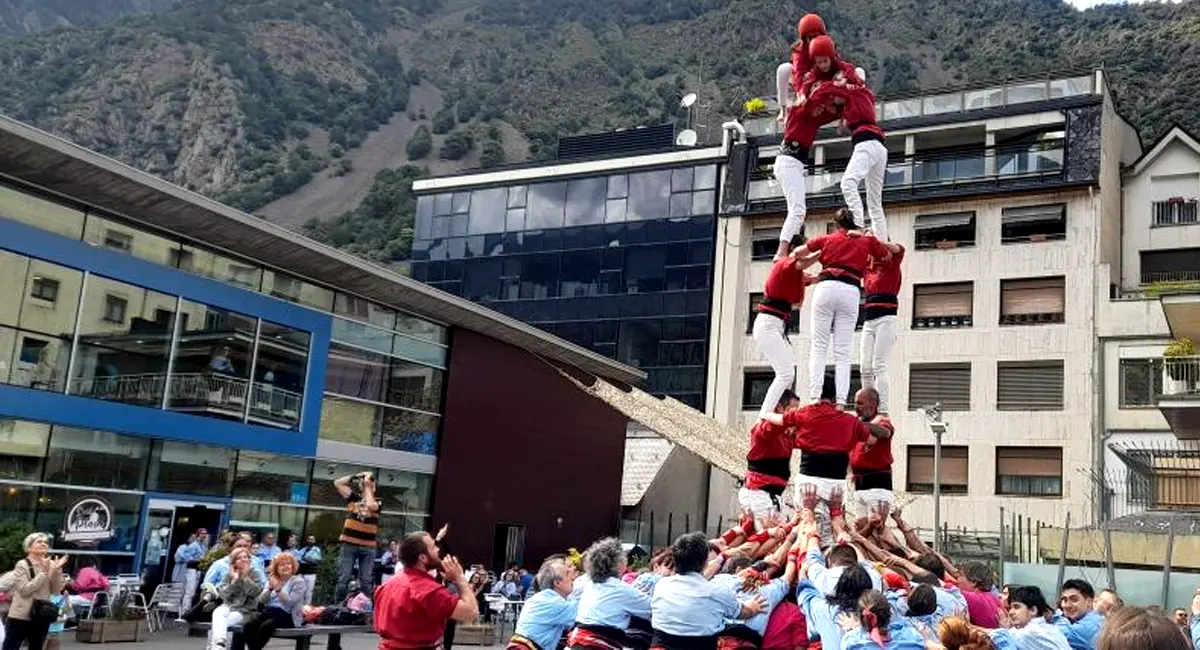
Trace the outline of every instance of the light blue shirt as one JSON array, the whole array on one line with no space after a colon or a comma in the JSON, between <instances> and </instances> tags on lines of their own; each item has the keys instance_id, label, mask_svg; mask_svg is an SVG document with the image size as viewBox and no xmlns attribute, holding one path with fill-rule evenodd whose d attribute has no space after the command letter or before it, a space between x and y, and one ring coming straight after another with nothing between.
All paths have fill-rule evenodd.
<instances>
[{"instance_id":1,"label":"light blue shirt","mask_svg":"<svg viewBox=\"0 0 1200 650\"><path fill-rule=\"evenodd\" d=\"M694 572L689 574L667 576L658 581L652 600L652 620L654 629L672 635L690 637L715 635L724 629L726 619L736 619L741 611L741 606L729 582L712 583L700 573Z\"/></svg>"},{"instance_id":2,"label":"light blue shirt","mask_svg":"<svg viewBox=\"0 0 1200 650\"><path fill-rule=\"evenodd\" d=\"M580 624L611 627L623 630L628 628L631 616L647 619L651 619L651 598L615 576L600 583L590 582L586 585L579 600L576 622ZM663 585L660 581L657 591Z\"/></svg>"},{"instance_id":3,"label":"light blue shirt","mask_svg":"<svg viewBox=\"0 0 1200 650\"><path fill-rule=\"evenodd\" d=\"M1191 619L1190 626L1191 640L1193 648L1197 650L1200 650L1200 618L1193 615Z\"/></svg>"},{"instance_id":4,"label":"light blue shirt","mask_svg":"<svg viewBox=\"0 0 1200 650\"><path fill-rule=\"evenodd\" d=\"M925 638L905 619L891 621L888 627L888 639L885 645L885 650L923 650L926 646ZM844 634L841 640L840 650L865 650L869 649L878 650L878 645L864 628L858 627Z\"/></svg>"},{"instance_id":5,"label":"light blue shirt","mask_svg":"<svg viewBox=\"0 0 1200 650\"><path fill-rule=\"evenodd\" d=\"M321 562L322 558L322 553L320 547L315 546L308 546L298 549L290 549L286 552L294 556L299 563L315 564Z\"/></svg>"},{"instance_id":6,"label":"light blue shirt","mask_svg":"<svg viewBox=\"0 0 1200 650\"><path fill-rule=\"evenodd\" d=\"M1071 650L1071 646L1060 628L1039 617L1033 619L1023 628L1000 629L989 631L989 634L999 649L1002 640L1008 643L1017 650Z\"/></svg>"},{"instance_id":7,"label":"light blue shirt","mask_svg":"<svg viewBox=\"0 0 1200 650\"><path fill-rule=\"evenodd\" d=\"M507 599L514 600L519 598L520 591L517 583L509 581L498 582L492 589L492 593L502 595Z\"/></svg>"},{"instance_id":8,"label":"light blue shirt","mask_svg":"<svg viewBox=\"0 0 1200 650\"><path fill-rule=\"evenodd\" d=\"M805 562L811 562L807 575L810 582L824 595L834 595L838 580L845 571L845 567L827 568L822 554L816 551L809 551L805 558ZM860 566L864 568L871 580L873 589L883 592L882 578L873 565L867 562L859 562ZM816 557L822 557L821 562L816 563Z\"/></svg>"},{"instance_id":9,"label":"light blue shirt","mask_svg":"<svg viewBox=\"0 0 1200 650\"><path fill-rule=\"evenodd\" d=\"M662 576L652 572L641 573L633 582L632 586L636 589L653 597L656 586Z\"/></svg>"},{"instance_id":10,"label":"light blue shirt","mask_svg":"<svg viewBox=\"0 0 1200 650\"><path fill-rule=\"evenodd\" d=\"M261 544L257 556L264 564L268 564L278 555L283 551L276 545L267 546Z\"/></svg>"},{"instance_id":11,"label":"light blue shirt","mask_svg":"<svg viewBox=\"0 0 1200 650\"><path fill-rule=\"evenodd\" d=\"M575 578L573 590L570 597L573 600L579 600L587 586L593 584L589 576L585 574L580 574Z\"/></svg>"},{"instance_id":12,"label":"light blue shirt","mask_svg":"<svg viewBox=\"0 0 1200 650\"><path fill-rule=\"evenodd\" d=\"M779 577L753 591L743 591L739 590L737 594L740 602L746 603L758 596L762 596L766 600L767 606L758 614L744 621L729 618L726 622L727 626L741 624L757 632L760 636L764 635L768 624L771 612L786 596L790 587L789 581Z\"/></svg>"},{"instance_id":13,"label":"light blue shirt","mask_svg":"<svg viewBox=\"0 0 1200 650\"><path fill-rule=\"evenodd\" d=\"M956 616L967 617L967 608L965 599L957 588L948 590L938 587L934 587L937 608L934 613L926 617L917 617L927 619L934 626L944 618ZM889 591L887 595L888 600L892 603L894 611L903 617L908 617L907 595Z\"/></svg>"},{"instance_id":14,"label":"light blue shirt","mask_svg":"<svg viewBox=\"0 0 1200 650\"><path fill-rule=\"evenodd\" d=\"M808 633L810 641L820 637L824 649L840 648L842 632L837 620L840 610L826 601L824 594L820 592L808 579L801 581L797 588L797 602L806 619Z\"/></svg>"},{"instance_id":15,"label":"light blue shirt","mask_svg":"<svg viewBox=\"0 0 1200 650\"><path fill-rule=\"evenodd\" d=\"M565 598L552 589L546 589L536 593L525 602L515 627L515 633L534 641L542 650L555 650L565 630L574 624L577 612L578 601Z\"/></svg>"},{"instance_id":16,"label":"light blue shirt","mask_svg":"<svg viewBox=\"0 0 1200 650\"><path fill-rule=\"evenodd\" d=\"M204 576L203 585L215 588L221 585L230 570L229 556L226 556L212 563ZM265 585L268 583L263 563L257 556L251 556L251 568L256 574L261 584Z\"/></svg>"},{"instance_id":17,"label":"light blue shirt","mask_svg":"<svg viewBox=\"0 0 1200 650\"><path fill-rule=\"evenodd\" d=\"M175 556L176 563L185 563L199 561L207 551L207 548L198 541L196 541L180 546L177 550Z\"/></svg>"},{"instance_id":18,"label":"light blue shirt","mask_svg":"<svg viewBox=\"0 0 1200 650\"><path fill-rule=\"evenodd\" d=\"M1088 610L1079 620L1073 622L1060 613L1055 615L1053 622L1063 633L1073 650L1092 650L1095 646L1096 639L1104 622L1103 617L1093 610Z\"/></svg>"}]
</instances>

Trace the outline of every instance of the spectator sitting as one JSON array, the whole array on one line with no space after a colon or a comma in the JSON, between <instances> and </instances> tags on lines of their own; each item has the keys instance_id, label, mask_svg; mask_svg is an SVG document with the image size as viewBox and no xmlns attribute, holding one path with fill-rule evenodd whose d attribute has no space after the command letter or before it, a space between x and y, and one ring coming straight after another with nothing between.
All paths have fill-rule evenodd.
<instances>
[{"instance_id":1,"label":"spectator sitting","mask_svg":"<svg viewBox=\"0 0 1200 650\"><path fill-rule=\"evenodd\" d=\"M96 562L94 558L85 556L80 563L80 567L74 579L68 586L73 593L70 597L70 606L75 607L86 608L90 606L94 599L96 594L100 592L106 592L109 588L109 581L96 567Z\"/></svg>"},{"instance_id":2,"label":"spectator sitting","mask_svg":"<svg viewBox=\"0 0 1200 650\"><path fill-rule=\"evenodd\" d=\"M491 593L501 595L508 600L520 600L521 594L519 576L515 570L510 570L505 572L500 581L498 581L492 589Z\"/></svg>"}]
</instances>

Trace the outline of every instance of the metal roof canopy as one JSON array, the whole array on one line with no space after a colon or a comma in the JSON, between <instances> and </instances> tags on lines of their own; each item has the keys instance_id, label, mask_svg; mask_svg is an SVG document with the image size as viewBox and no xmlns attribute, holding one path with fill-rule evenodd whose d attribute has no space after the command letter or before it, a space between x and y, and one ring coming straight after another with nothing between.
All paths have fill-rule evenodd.
<instances>
[{"instance_id":1,"label":"metal roof canopy","mask_svg":"<svg viewBox=\"0 0 1200 650\"><path fill-rule=\"evenodd\" d=\"M645 379L646 373L539 330L534 327L403 276L230 207L5 116L0 116L0 173L102 209L135 222L252 260L269 260L269 267L453 326L465 328L544 357L579 368L593 374L622 382L639 383Z\"/></svg>"}]
</instances>

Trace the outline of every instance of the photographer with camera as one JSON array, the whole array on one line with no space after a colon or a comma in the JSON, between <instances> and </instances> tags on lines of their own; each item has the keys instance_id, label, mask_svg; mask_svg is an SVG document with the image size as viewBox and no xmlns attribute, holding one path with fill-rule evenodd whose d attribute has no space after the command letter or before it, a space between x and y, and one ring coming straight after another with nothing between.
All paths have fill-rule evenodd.
<instances>
[{"instance_id":1,"label":"photographer with camera","mask_svg":"<svg viewBox=\"0 0 1200 650\"><path fill-rule=\"evenodd\" d=\"M357 563L357 579L365 593L370 594L373 582L374 564L377 541L380 505L375 496L376 478L369 472L362 472L354 475L339 478L334 481L335 487L347 503L347 513L339 540L340 544L337 585L335 591L335 602L340 602L347 596L347 586L355 575L355 567Z\"/></svg>"}]
</instances>

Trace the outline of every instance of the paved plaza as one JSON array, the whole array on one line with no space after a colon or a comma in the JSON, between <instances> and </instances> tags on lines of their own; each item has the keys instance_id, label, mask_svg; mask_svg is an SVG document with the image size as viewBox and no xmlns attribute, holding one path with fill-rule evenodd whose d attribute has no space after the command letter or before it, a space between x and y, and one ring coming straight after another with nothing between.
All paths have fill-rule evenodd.
<instances>
[{"instance_id":1,"label":"paved plaza","mask_svg":"<svg viewBox=\"0 0 1200 650\"><path fill-rule=\"evenodd\" d=\"M60 650L95 650L101 647L109 647L118 650L176 650L185 649L204 650L205 639L201 637L189 637L185 628L174 626L164 631L153 633L148 641L137 643L124 643L99 645L76 642L73 631L65 633L62 637ZM378 637L373 634L350 634L342 637L342 650L375 650L378 646ZM291 650L294 646L294 640L274 640L266 647L270 650ZM325 648L326 637L315 637L312 643L313 648ZM456 648L479 650L481 646L463 645L455 644ZM495 645L484 648L499 648Z\"/></svg>"}]
</instances>

